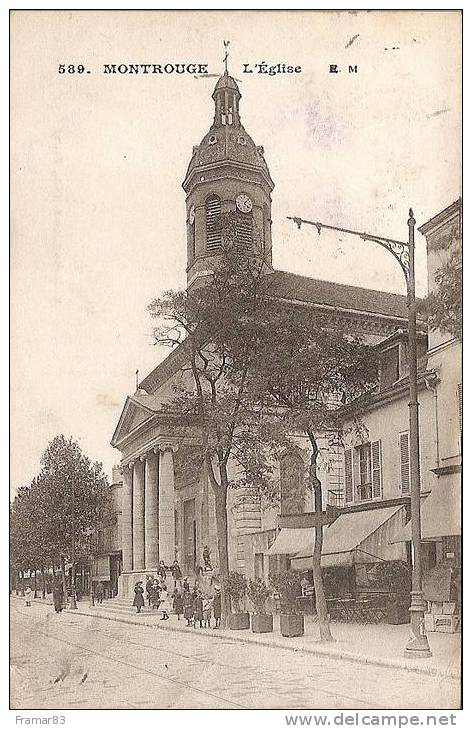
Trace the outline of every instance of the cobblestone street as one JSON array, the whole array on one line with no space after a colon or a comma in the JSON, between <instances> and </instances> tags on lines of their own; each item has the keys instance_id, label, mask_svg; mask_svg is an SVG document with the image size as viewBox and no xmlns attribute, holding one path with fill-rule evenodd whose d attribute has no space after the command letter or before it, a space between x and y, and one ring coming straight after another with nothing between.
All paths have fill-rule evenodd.
<instances>
[{"instance_id":1,"label":"cobblestone street","mask_svg":"<svg viewBox=\"0 0 472 729\"><path fill-rule=\"evenodd\" d=\"M352 663L339 659L291 652L279 648L245 644L213 638L190 629L187 634L125 624L69 613L55 614L51 606L34 603L30 609L11 600L11 707L17 709L99 708L104 709L156 708L273 709L456 709L460 702L460 682L452 678L422 675L398 669Z\"/></svg>"}]
</instances>

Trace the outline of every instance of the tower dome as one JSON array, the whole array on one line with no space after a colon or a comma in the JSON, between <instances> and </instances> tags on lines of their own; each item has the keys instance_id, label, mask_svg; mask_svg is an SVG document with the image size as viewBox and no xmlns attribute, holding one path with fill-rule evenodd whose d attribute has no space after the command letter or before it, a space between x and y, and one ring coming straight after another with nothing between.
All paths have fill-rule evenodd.
<instances>
[{"instance_id":1,"label":"tower dome","mask_svg":"<svg viewBox=\"0 0 472 729\"><path fill-rule=\"evenodd\" d=\"M188 247L188 286L196 277L208 274L221 252L221 238L218 234L218 218L226 213L234 213L243 243L256 254L261 256L270 270L272 259L270 226L271 193L274 187L264 155L264 147L256 145L241 123L240 110L241 95L236 80L226 72L218 79L212 95L214 106L214 116L212 125L199 144L194 147L183 185L186 194Z\"/></svg>"}]
</instances>

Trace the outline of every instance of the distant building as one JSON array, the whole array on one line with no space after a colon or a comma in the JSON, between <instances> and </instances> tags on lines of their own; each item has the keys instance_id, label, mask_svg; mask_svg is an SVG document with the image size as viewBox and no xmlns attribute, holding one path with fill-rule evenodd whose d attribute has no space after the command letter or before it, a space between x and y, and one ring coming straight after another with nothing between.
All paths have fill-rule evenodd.
<instances>
[{"instance_id":1,"label":"distant building","mask_svg":"<svg viewBox=\"0 0 472 729\"><path fill-rule=\"evenodd\" d=\"M98 582L102 582L105 589L105 597L115 597L118 593L118 579L122 570L121 544L122 540L121 529L121 500L123 480L119 466L112 469L112 478L110 488L110 501L108 510L97 532L95 552L92 565L92 581L95 589Z\"/></svg>"}]
</instances>

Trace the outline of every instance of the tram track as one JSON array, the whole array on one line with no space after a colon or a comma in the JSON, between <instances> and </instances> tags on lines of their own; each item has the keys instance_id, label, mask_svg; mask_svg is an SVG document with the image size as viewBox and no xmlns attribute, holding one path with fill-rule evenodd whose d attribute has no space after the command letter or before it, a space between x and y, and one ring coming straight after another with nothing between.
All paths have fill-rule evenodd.
<instances>
[{"instance_id":1,"label":"tram track","mask_svg":"<svg viewBox=\"0 0 472 729\"><path fill-rule=\"evenodd\" d=\"M180 682L167 676L119 659L113 659L108 655L89 648L81 644L60 639L48 632L42 631L37 631L55 640L86 651L90 653L135 669L155 676L164 680L178 684L189 690L193 690L232 705L236 708L243 709L252 708L224 698L217 694L193 687L185 682ZM188 662L205 664L210 666L228 670L234 670L235 666L229 663L220 662L192 654L184 653L168 648L163 648L127 638L119 635L120 644L126 643L134 648L145 649L149 650L151 646L153 651L183 659ZM317 686L317 692L334 699L340 699L361 704L367 709L380 709L386 707L353 696L327 690ZM95 628L93 630L111 640L115 640L119 637L110 630ZM274 670L257 667L258 674L274 679ZM307 672L306 678L317 681L320 677ZM15 607L15 611L19 614L29 618L29 614ZM68 624L80 631L80 627L71 622ZM244 670L245 666L238 666L238 670ZM252 665L246 667L252 669L257 668ZM24 627L22 623L17 624ZM143 628L148 626L137 626Z\"/></svg>"}]
</instances>

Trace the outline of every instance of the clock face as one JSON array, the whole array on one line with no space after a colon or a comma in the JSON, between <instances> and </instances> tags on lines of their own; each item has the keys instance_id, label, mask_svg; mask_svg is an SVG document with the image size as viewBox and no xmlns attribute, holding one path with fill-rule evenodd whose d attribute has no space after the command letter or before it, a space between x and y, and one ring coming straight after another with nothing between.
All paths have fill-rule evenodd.
<instances>
[{"instance_id":1,"label":"clock face","mask_svg":"<svg viewBox=\"0 0 472 729\"><path fill-rule=\"evenodd\" d=\"M190 225L194 225L193 224L195 220L195 207L193 204L190 208L189 213L189 219Z\"/></svg>"},{"instance_id":2,"label":"clock face","mask_svg":"<svg viewBox=\"0 0 472 729\"><path fill-rule=\"evenodd\" d=\"M253 206L252 200L250 199L248 195L244 194L239 194L236 199L236 205L238 209L242 212L247 213L251 211Z\"/></svg>"}]
</instances>

